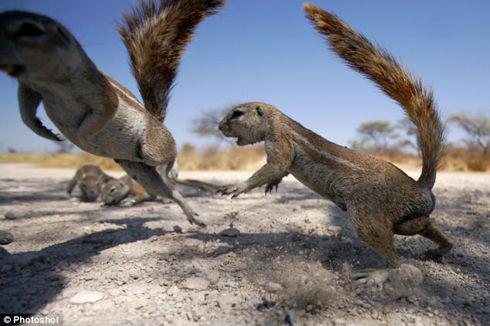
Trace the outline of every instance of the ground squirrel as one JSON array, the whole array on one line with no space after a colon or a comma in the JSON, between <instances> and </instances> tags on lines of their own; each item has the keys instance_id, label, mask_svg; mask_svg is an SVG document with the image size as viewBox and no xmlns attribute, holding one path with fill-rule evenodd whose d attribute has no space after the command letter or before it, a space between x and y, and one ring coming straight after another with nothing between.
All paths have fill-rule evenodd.
<instances>
[{"instance_id":1,"label":"ground squirrel","mask_svg":"<svg viewBox=\"0 0 490 326\"><path fill-rule=\"evenodd\" d=\"M148 200L154 200L156 197L147 193L141 185L132 179L128 174L118 179L113 178L102 185L100 189L100 200L106 205L112 205L133 206ZM177 163L175 163L172 169L168 174L169 178L174 184L197 188L208 193L215 194L219 187L209 183L191 179L178 179L178 172ZM159 173L165 173L165 169L157 168Z\"/></svg>"},{"instance_id":2,"label":"ground squirrel","mask_svg":"<svg viewBox=\"0 0 490 326\"><path fill-rule=\"evenodd\" d=\"M110 180L101 186L100 199L103 205L113 206L111 205L133 206L144 201L155 199L156 197L148 194L141 185L136 182L128 175L124 175L123 177Z\"/></svg>"},{"instance_id":3,"label":"ground squirrel","mask_svg":"<svg viewBox=\"0 0 490 326\"><path fill-rule=\"evenodd\" d=\"M86 164L79 168L76 172L74 176L70 181L67 190L68 195L72 195L73 190L77 187L79 188L81 193L80 200L86 202L92 202L96 201L99 197L101 190L102 185L114 179L114 178L103 172L99 166L91 164Z\"/></svg>"},{"instance_id":4,"label":"ground squirrel","mask_svg":"<svg viewBox=\"0 0 490 326\"><path fill-rule=\"evenodd\" d=\"M238 105L229 112L220 123L219 128L226 137L236 137L238 146L264 141L267 155L267 163L247 180L221 189L222 194L231 194L235 197L265 184L270 189L289 173L311 189L333 202L350 215L360 238L378 252L393 266L400 266L394 247L394 234L409 235L419 234L432 240L439 245L438 249L428 252L434 256L441 256L449 251L453 245L432 225L429 216L435 205L435 198L431 190L436 178L436 170L442 154L444 139L444 128L439 118L431 91L424 89L420 80L414 78L386 52L377 48L364 37L354 31L338 17L307 3L304 8L308 17L320 33L329 41L331 48L353 68L372 80L388 95L397 101L418 129L418 144L422 154L423 164L421 175L417 182L393 165L363 152L358 152L332 143L304 127L282 113L272 105L257 102Z\"/></svg>"},{"instance_id":5,"label":"ground squirrel","mask_svg":"<svg viewBox=\"0 0 490 326\"><path fill-rule=\"evenodd\" d=\"M174 188L165 173L161 178L155 168L163 164L169 172L176 158L176 146L173 137L163 124L171 90L175 80L180 59L198 24L207 17L215 13L223 4L224 0L142 0L135 9L124 16L124 22L119 25L119 32L129 53L133 73L137 81L144 103L140 104L133 94L114 80L100 72L84 51L73 35L61 24L48 17L28 12L8 11L0 14L0 68L19 81L18 96L21 116L26 125L39 135L52 140L60 140L59 136L46 128L36 116L37 109L42 100L48 116L64 136L80 148L93 154L112 158L150 193L172 199L179 204L190 222L204 227L204 222L195 219L197 215Z\"/></svg>"}]
</instances>

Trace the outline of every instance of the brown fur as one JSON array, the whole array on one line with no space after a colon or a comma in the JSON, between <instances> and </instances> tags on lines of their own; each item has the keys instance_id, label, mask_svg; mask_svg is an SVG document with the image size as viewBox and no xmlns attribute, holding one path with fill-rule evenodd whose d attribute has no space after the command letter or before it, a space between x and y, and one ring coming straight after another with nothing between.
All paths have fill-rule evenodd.
<instances>
[{"instance_id":1,"label":"brown fur","mask_svg":"<svg viewBox=\"0 0 490 326\"><path fill-rule=\"evenodd\" d=\"M125 18L125 22L119 29L128 50L133 70L145 104L144 108L128 90L98 70L73 35L63 26L51 18L33 13L18 11L0 12L0 42L2 46L0 53L0 69L19 81L19 101L21 116L26 125L39 135L52 140L61 140L58 136L44 126L36 116L36 111L42 101L48 116L64 136L77 146L92 154L113 158L131 177L139 182L149 194L171 198L181 207L190 223L205 226L196 217L197 215L176 190L166 174L160 176L155 168L162 165L167 174L176 160L176 145L171 133L163 124L170 90L175 79L179 60L186 44L190 41L198 23L216 11L224 2L216 0L144 0Z\"/></svg>"},{"instance_id":2,"label":"brown fur","mask_svg":"<svg viewBox=\"0 0 490 326\"><path fill-rule=\"evenodd\" d=\"M143 111L145 110L144 106L140 103L134 94L128 89L106 74L105 77L112 85L111 89L116 95L117 93L117 97L122 99L132 108L139 111Z\"/></svg>"},{"instance_id":3,"label":"brown fur","mask_svg":"<svg viewBox=\"0 0 490 326\"><path fill-rule=\"evenodd\" d=\"M84 165L78 169L68 185L67 192L70 196L75 188L77 186L80 190L81 194L80 198L82 201L91 202L96 201L99 197L103 184L113 179L115 179L105 173L96 165L88 164Z\"/></svg>"},{"instance_id":4,"label":"brown fur","mask_svg":"<svg viewBox=\"0 0 490 326\"><path fill-rule=\"evenodd\" d=\"M268 163L244 182L220 189L223 194L231 194L235 197L265 184L268 188L278 183L281 178L290 173L307 186L348 212L360 237L395 267L399 264L393 242L394 234L412 235L417 234L427 237L439 244L439 248L430 254L441 255L447 253L452 246L430 222L429 215L435 207L435 198L431 191L435 179L437 166L442 150L443 130L430 92L425 91L420 81L413 79L390 55L375 48L364 38L354 32L336 17L310 5L306 5L305 9L322 33L326 33L338 53L378 84L387 94L398 100L418 129L423 158L423 172L418 182L414 180L392 164L362 152L358 152L333 143L316 134L285 115L272 105L256 102L242 104L231 110L220 123L220 129L226 137L236 137L238 146L264 141Z\"/></svg>"},{"instance_id":5,"label":"brown fur","mask_svg":"<svg viewBox=\"0 0 490 326\"><path fill-rule=\"evenodd\" d=\"M158 1L141 1L140 5L130 13L124 16L124 21L118 29L123 41L128 49L133 71L146 107L159 121L164 121L170 93L176 77L180 59L183 54L185 46L190 42L198 24L207 17L216 13L217 8L223 5L224 1L220 0L183 0L173 1L162 0Z\"/></svg>"},{"instance_id":6,"label":"brown fur","mask_svg":"<svg viewBox=\"0 0 490 326\"><path fill-rule=\"evenodd\" d=\"M304 8L307 15L317 29L329 42L331 49L346 61L348 65L373 81L389 96L397 101L417 128L418 134L418 144L422 153L423 161L422 172L418 182L425 187L431 188L434 184L438 165L442 156L444 140L444 128L439 118L432 92L424 88L420 80L412 77L388 52L377 48L363 36L357 33L335 15L310 4L305 4Z\"/></svg>"},{"instance_id":7,"label":"brown fur","mask_svg":"<svg viewBox=\"0 0 490 326\"><path fill-rule=\"evenodd\" d=\"M147 200L151 200L155 198L146 192L144 188L139 183L135 181L128 175L121 178L109 181L102 186L100 198L106 205L114 205L118 204L130 196L128 204L132 206ZM177 176L178 173L176 167L174 172L168 175L173 183L199 189L210 194L215 194L219 188L218 186L208 183L191 179L179 179ZM166 173L166 171L158 168L159 173Z\"/></svg>"},{"instance_id":8,"label":"brown fur","mask_svg":"<svg viewBox=\"0 0 490 326\"><path fill-rule=\"evenodd\" d=\"M118 179L113 179L102 185L101 190L100 196L100 200L106 205L117 205L125 201L124 205L133 206L147 200L154 199L155 197L148 194L141 185L132 179L128 174Z\"/></svg>"}]
</instances>

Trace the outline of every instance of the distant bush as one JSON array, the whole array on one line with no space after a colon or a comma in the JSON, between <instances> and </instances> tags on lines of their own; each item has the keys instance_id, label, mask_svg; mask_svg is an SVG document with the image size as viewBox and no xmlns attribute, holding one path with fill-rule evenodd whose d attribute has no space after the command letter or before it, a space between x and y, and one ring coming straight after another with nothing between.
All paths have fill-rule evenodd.
<instances>
[{"instance_id":1,"label":"distant bush","mask_svg":"<svg viewBox=\"0 0 490 326\"><path fill-rule=\"evenodd\" d=\"M96 156L85 152L78 153L6 153L0 154L0 163L29 163L44 167L69 168L77 168L85 164L96 164L105 170L115 170L120 171L122 170L117 163L115 163L113 159Z\"/></svg>"},{"instance_id":2,"label":"distant bush","mask_svg":"<svg viewBox=\"0 0 490 326\"><path fill-rule=\"evenodd\" d=\"M265 154L263 146L254 146L242 147L228 146L224 148L216 146L209 146L198 150L185 145L180 152L178 158L179 168L182 170L254 170L265 164Z\"/></svg>"}]
</instances>

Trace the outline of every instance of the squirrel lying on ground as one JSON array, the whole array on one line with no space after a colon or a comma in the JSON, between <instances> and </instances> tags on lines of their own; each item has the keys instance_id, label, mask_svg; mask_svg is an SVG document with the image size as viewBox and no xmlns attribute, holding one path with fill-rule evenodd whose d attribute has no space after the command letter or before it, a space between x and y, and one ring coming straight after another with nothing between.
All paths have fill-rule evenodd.
<instances>
[{"instance_id":1,"label":"squirrel lying on ground","mask_svg":"<svg viewBox=\"0 0 490 326\"><path fill-rule=\"evenodd\" d=\"M96 201L99 197L102 185L114 179L114 178L107 174L103 172L99 166L91 164L86 164L79 168L76 172L74 176L70 181L67 189L67 193L71 196L74 189L78 187L80 191L80 200L84 202L92 202Z\"/></svg>"},{"instance_id":2,"label":"squirrel lying on ground","mask_svg":"<svg viewBox=\"0 0 490 326\"><path fill-rule=\"evenodd\" d=\"M102 185L100 189L100 199L103 204L110 206L114 205L133 206L148 200L153 200L157 197L148 194L143 188L127 174L120 178L110 180Z\"/></svg>"},{"instance_id":3,"label":"squirrel lying on ground","mask_svg":"<svg viewBox=\"0 0 490 326\"><path fill-rule=\"evenodd\" d=\"M80 191L80 200L84 202L93 202L98 200L102 201L105 205L118 205L124 200L123 206L133 206L147 200L154 200L156 197L147 193L141 185L135 181L128 175L126 175L118 179L106 174L99 166L92 164L86 164L79 168L69 183L67 190L68 195L72 195L73 190L78 187ZM189 179L178 179L178 170L177 163L176 161L168 175L173 184L182 185L199 189L208 193L213 194L220 188L215 185L197 180ZM166 173L165 167L156 167L159 173Z\"/></svg>"},{"instance_id":4,"label":"squirrel lying on ground","mask_svg":"<svg viewBox=\"0 0 490 326\"><path fill-rule=\"evenodd\" d=\"M28 12L8 11L0 14L0 68L19 81L18 96L21 116L24 123L39 135L51 140L60 140L59 136L46 128L36 116L37 109L42 100L48 116L64 136L80 148L92 154L113 158L123 169L143 186L148 193L172 199L181 207L189 222L201 226L206 225L195 217L198 216L175 189L167 175L176 158L176 146L173 137L163 124L169 99L169 95L177 73L179 62L185 47L190 41L198 24L207 17L215 13L224 4L223 0L154 0L142 2L131 12L124 16L124 23L119 26L119 32L128 50L133 72L145 105L140 104L130 91L98 70L72 34L63 25L48 17ZM156 170L156 166L164 166L166 171L161 178Z\"/></svg>"},{"instance_id":5,"label":"squirrel lying on ground","mask_svg":"<svg viewBox=\"0 0 490 326\"><path fill-rule=\"evenodd\" d=\"M132 206L148 200L155 200L156 197L147 193L141 185L132 179L128 174L118 179L109 180L102 185L100 189L100 200L106 205L115 205ZM215 194L219 187L209 183L191 179L180 179L178 176L178 172L177 161L168 174L170 180L177 185L182 185L199 189L210 194ZM157 171L160 173L165 173L165 170L157 167Z\"/></svg>"},{"instance_id":6,"label":"squirrel lying on ground","mask_svg":"<svg viewBox=\"0 0 490 326\"><path fill-rule=\"evenodd\" d=\"M358 34L336 16L307 3L304 8L308 17L319 32L327 38L333 50L353 68L371 79L388 95L397 101L417 128L419 145L423 160L422 173L417 182L392 164L362 152L358 152L332 143L304 127L271 105L257 102L238 105L229 112L220 123L219 128L226 137L237 137L237 144L242 146L264 141L267 155L267 163L247 180L235 185L224 187L219 191L223 194L230 194L234 197L266 184L266 191L277 185L284 176L290 173L308 187L334 203L349 214L360 238L380 254L393 266L400 266L394 247L394 234L409 235L421 235L437 243L439 247L428 252L431 256L444 256L453 246L434 226L429 217L435 206L435 198L431 190L435 182L438 164L442 155L444 140L444 129L438 115L431 91L424 89L421 82L413 77L386 52L375 47L364 37Z\"/></svg>"}]
</instances>

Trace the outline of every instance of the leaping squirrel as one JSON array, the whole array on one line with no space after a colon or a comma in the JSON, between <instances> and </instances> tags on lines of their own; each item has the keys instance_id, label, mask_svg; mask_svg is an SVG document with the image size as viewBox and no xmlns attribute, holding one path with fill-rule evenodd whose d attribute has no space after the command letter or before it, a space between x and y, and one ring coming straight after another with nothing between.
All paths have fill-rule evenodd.
<instances>
[{"instance_id":1,"label":"leaping squirrel","mask_svg":"<svg viewBox=\"0 0 490 326\"><path fill-rule=\"evenodd\" d=\"M221 193L236 196L266 184L266 192L276 186L284 176L290 173L309 188L335 203L349 214L360 238L378 252L393 266L400 265L393 244L394 234L409 235L421 235L437 243L440 247L428 253L433 256L445 255L453 246L428 218L435 206L435 197L431 190L435 182L437 169L444 148L444 128L439 118L432 92L425 89L420 80L414 78L387 52L377 48L364 37L354 31L338 17L310 4L306 4L303 9L318 31L328 40L332 49L352 67L373 81L389 96L397 101L417 128L418 144L422 154L423 162L421 177L416 181L392 164L362 152L358 152L332 143L304 127L269 104L257 102L241 104L230 110L218 126L225 136L237 138L237 145L245 145L264 141L267 155L267 163L246 181L222 188Z\"/></svg>"},{"instance_id":2,"label":"leaping squirrel","mask_svg":"<svg viewBox=\"0 0 490 326\"><path fill-rule=\"evenodd\" d=\"M161 178L156 170L156 166L163 166L167 173L171 169L176 158L176 146L173 137L163 124L171 90L175 80L180 60L186 45L190 42L198 24L207 17L214 14L224 4L224 0L151 0L140 2L138 6L124 16L124 22L119 25L119 32L128 50L133 72L145 105L140 104L130 91L100 71L86 54L74 36L61 24L46 16L22 11L8 11L0 14L0 68L19 81L18 94L21 117L25 124L40 136L52 140L60 140L59 136L46 128L36 116L37 109L42 100L47 114L62 134L81 149L93 154L113 158L132 177L145 188L148 193L172 199L182 208L189 222L201 226L206 225L196 218L196 214L172 184L165 173Z\"/></svg>"}]
</instances>

